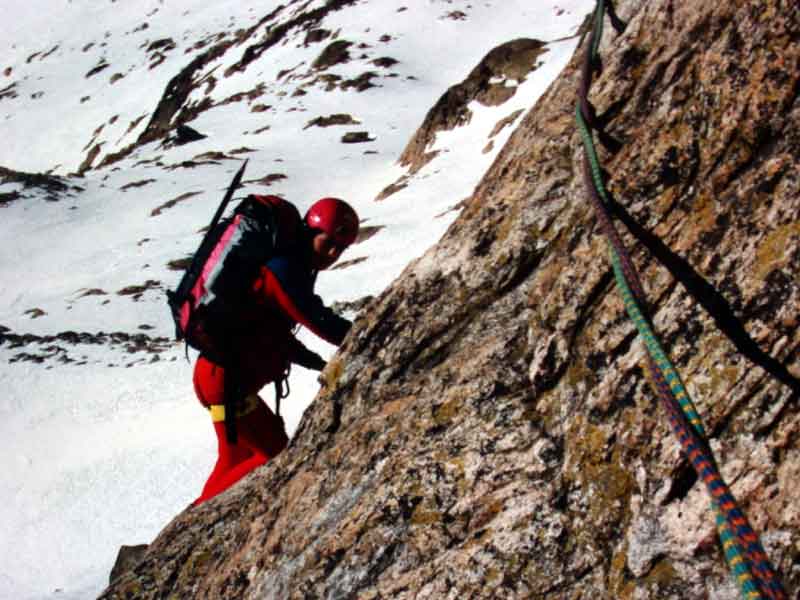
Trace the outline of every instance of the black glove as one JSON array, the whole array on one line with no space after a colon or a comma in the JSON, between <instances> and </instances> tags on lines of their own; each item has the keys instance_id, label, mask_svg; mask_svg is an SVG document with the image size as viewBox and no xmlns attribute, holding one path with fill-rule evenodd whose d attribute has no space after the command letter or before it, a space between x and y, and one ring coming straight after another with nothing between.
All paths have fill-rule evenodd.
<instances>
[{"instance_id":1,"label":"black glove","mask_svg":"<svg viewBox=\"0 0 800 600\"><path fill-rule=\"evenodd\" d=\"M309 369L318 371L322 371L325 367L326 363L321 356L305 347L302 343L295 339L293 346L293 351L291 361L296 364Z\"/></svg>"}]
</instances>

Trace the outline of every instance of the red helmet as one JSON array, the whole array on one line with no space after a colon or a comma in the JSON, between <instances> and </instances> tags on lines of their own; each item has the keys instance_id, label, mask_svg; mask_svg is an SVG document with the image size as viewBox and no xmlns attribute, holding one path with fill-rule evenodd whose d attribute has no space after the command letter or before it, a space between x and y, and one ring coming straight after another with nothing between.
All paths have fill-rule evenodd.
<instances>
[{"instance_id":1,"label":"red helmet","mask_svg":"<svg viewBox=\"0 0 800 600\"><path fill-rule=\"evenodd\" d=\"M348 246L354 242L359 230L359 219L354 209L346 202L340 199L327 197L317 201L310 207L305 216L305 222L312 229L321 231L329 235L336 243Z\"/></svg>"}]
</instances>

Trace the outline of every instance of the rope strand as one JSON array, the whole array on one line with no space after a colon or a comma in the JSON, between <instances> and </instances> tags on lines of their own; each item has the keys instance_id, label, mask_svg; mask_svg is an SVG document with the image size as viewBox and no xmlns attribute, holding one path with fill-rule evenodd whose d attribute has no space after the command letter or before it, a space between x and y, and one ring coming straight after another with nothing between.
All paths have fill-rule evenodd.
<instances>
[{"instance_id":1,"label":"rope strand","mask_svg":"<svg viewBox=\"0 0 800 600\"><path fill-rule=\"evenodd\" d=\"M679 375L663 349L644 311L646 297L638 274L607 209L609 201L589 124L595 122L588 96L594 65L597 58L605 14L605 0L598 0L594 16L594 23L584 60L576 113L576 119L584 148L584 174L588 195L609 245L609 252L617 286L627 311L645 345L647 352L647 367L654 388L666 412L672 429L688 459L711 495L716 514L716 524L725 557L744 597L748 599L768 598L775 600L785 600L787 596L758 538L721 475L708 445L704 428L698 413Z\"/></svg>"}]
</instances>

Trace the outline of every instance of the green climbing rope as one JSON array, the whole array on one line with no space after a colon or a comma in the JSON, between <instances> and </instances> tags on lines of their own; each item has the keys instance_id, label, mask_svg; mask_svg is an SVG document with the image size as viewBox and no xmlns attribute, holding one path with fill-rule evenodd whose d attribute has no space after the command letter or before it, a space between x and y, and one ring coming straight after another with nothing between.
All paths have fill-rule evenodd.
<instances>
[{"instance_id":1,"label":"green climbing rope","mask_svg":"<svg viewBox=\"0 0 800 600\"><path fill-rule=\"evenodd\" d=\"M787 596L773 568L756 535L721 476L709 448L701 419L678 373L667 356L644 313L645 297L638 274L606 208L610 203L605 187L599 161L588 121L592 120L588 94L593 68L599 49L605 15L605 1L598 0L594 15L592 32L584 63L576 119L585 150L585 177L589 195L609 244L609 251L617 285L627 311L645 345L648 355L648 368L655 390L667 412L672 428L699 477L706 485L713 499L717 527L726 560L738 583L743 596L748 599L769 598L784 600Z\"/></svg>"}]
</instances>

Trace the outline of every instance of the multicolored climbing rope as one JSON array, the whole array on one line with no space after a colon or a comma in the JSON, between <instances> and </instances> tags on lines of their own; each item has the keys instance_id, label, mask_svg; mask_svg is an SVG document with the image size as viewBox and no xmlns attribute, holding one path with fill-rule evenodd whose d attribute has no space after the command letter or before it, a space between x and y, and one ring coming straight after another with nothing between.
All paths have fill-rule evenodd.
<instances>
[{"instance_id":1,"label":"multicolored climbing rope","mask_svg":"<svg viewBox=\"0 0 800 600\"><path fill-rule=\"evenodd\" d=\"M647 350L647 367L654 387L666 411L672 428L690 462L711 495L716 513L716 523L724 554L744 597L748 599L764 598L782 600L788 597L758 538L721 475L706 440L706 435L699 415L677 372L661 346L645 313L645 296L640 279L607 208L610 202L606 191L590 125L594 120L588 94L602 34L605 15L605 0L598 0L594 16L593 26L583 65L576 119L584 147L584 175L589 195L602 229L608 240L611 260L616 282L627 312L635 324Z\"/></svg>"}]
</instances>

